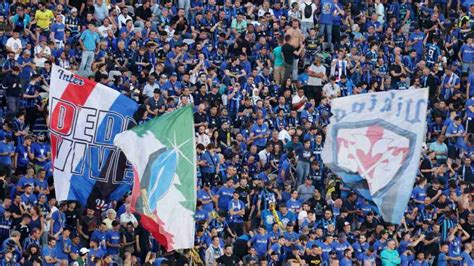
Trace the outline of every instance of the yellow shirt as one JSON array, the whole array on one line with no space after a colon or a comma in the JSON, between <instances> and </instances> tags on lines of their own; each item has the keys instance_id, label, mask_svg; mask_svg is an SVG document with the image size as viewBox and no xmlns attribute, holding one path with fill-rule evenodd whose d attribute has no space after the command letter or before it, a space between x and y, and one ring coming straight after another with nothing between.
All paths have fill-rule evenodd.
<instances>
[{"instance_id":1,"label":"yellow shirt","mask_svg":"<svg viewBox=\"0 0 474 266\"><path fill-rule=\"evenodd\" d=\"M53 18L54 18L54 15L52 11L48 9L45 9L45 11L37 10L35 14L35 18L37 22L36 21L37 26L41 28L42 29L49 29L49 27Z\"/></svg>"}]
</instances>

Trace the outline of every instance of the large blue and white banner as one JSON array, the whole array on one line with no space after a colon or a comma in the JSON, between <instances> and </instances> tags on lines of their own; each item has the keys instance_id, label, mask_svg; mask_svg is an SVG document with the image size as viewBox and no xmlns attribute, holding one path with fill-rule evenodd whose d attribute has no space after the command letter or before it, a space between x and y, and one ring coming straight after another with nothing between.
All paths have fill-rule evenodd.
<instances>
[{"instance_id":1,"label":"large blue and white banner","mask_svg":"<svg viewBox=\"0 0 474 266\"><path fill-rule=\"evenodd\" d=\"M49 125L54 169L54 182L57 201L74 200L90 207L100 207L112 200L117 200L130 190L133 180L133 172L124 155L113 143L115 135L124 131L136 125L133 119L133 115L138 107L137 103L117 91L88 79L78 76L71 72L54 65L52 70L49 99L50 113L50 121Z\"/></svg>"},{"instance_id":2,"label":"large blue and white banner","mask_svg":"<svg viewBox=\"0 0 474 266\"><path fill-rule=\"evenodd\" d=\"M332 100L331 107L333 115L327 130L326 140L322 156L324 163L336 174L342 178L345 184L376 205L378 211L386 222L400 224L411 194L419 164L421 149L426 130L426 119L428 100L428 89L416 89L365 94L339 98Z\"/></svg>"}]
</instances>

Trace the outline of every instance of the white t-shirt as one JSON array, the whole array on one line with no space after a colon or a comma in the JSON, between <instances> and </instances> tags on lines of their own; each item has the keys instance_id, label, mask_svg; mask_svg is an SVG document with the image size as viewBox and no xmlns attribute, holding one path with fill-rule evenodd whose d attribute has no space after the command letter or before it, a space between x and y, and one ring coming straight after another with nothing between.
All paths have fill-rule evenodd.
<instances>
[{"instance_id":1,"label":"white t-shirt","mask_svg":"<svg viewBox=\"0 0 474 266\"><path fill-rule=\"evenodd\" d=\"M20 54L19 51L21 51L23 47L20 39L16 39L16 40L12 37L11 37L7 40L6 45L6 47L10 47L15 53L15 60L17 60Z\"/></svg>"},{"instance_id":2,"label":"white t-shirt","mask_svg":"<svg viewBox=\"0 0 474 266\"><path fill-rule=\"evenodd\" d=\"M291 136L287 130L286 129L282 129L279 133L278 135L278 139L282 141L282 142L286 144L287 142L291 141Z\"/></svg>"},{"instance_id":3,"label":"white t-shirt","mask_svg":"<svg viewBox=\"0 0 474 266\"><path fill-rule=\"evenodd\" d=\"M312 86L322 86L322 79L320 78L313 77L309 76L307 85ZM323 65L317 66L314 64L312 64L309 68L309 70L318 74L325 73L326 73L326 69Z\"/></svg>"},{"instance_id":4,"label":"white t-shirt","mask_svg":"<svg viewBox=\"0 0 474 266\"><path fill-rule=\"evenodd\" d=\"M340 94L340 89L339 85L335 84L334 85L330 82L325 85L324 84L323 91L323 95L333 98L337 97L338 94Z\"/></svg>"},{"instance_id":5,"label":"white t-shirt","mask_svg":"<svg viewBox=\"0 0 474 266\"><path fill-rule=\"evenodd\" d=\"M103 24L102 26L98 27L98 31L99 35L100 35L104 38L106 38L108 35L108 30L112 30L113 29L112 25L110 25L107 27L106 28Z\"/></svg>"},{"instance_id":6,"label":"white t-shirt","mask_svg":"<svg viewBox=\"0 0 474 266\"><path fill-rule=\"evenodd\" d=\"M200 134L196 134L196 142L199 144L201 144L205 146L206 147L210 142L210 137L206 134L205 133L201 135Z\"/></svg>"},{"instance_id":7,"label":"white t-shirt","mask_svg":"<svg viewBox=\"0 0 474 266\"><path fill-rule=\"evenodd\" d=\"M118 17L118 29L120 29L123 27L121 26L126 26L126 21L130 19L131 20L133 21L131 17L128 14L126 17L122 14L121 13Z\"/></svg>"},{"instance_id":8,"label":"white t-shirt","mask_svg":"<svg viewBox=\"0 0 474 266\"><path fill-rule=\"evenodd\" d=\"M153 97L155 88L156 89L159 89L159 85L155 83L154 84L150 84L147 82L144 87L143 90L142 94L147 95L149 97Z\"/></svg>"},{"instance_id":9,"label":"white t-shirt","mask_svg":"<svg viewBox=\"0 0 474 266\"><path fill-rule=\"evenodd\" d=\"M133 214L124 213L120 215L120 222L122 225L127 224L130 222L133 224L137 224L138 222L136 218Z\"/></svg>"},{"instance_id":10,"label":"white t-shirt","mask_svg":"<svg viewBox=\"0 0 474 266\"><path fill-rule=\"evenodd\" d=\"M301 22L310 23L314 23L314 14L317 8L315 4L310 1L309 3L305 1L303 1L300 5L300 9L299 9L301 13ZM307 5L311 5L312 11L311 16L307 18L305 16L305 10Z\"/></svg>"},{"instance_id":11,"label":"white t-shirt","mask_svg":"<svg viewBox=\"0 0 474 266\"><path fill-rule=\"evenodd\" d=\"M384 23L384 19L385 11L384 5L381 3L379 4L375 4L375 9L376 13L378 16L377 21L382 24Z\"/></svg>"},{"instance_id":12,"label":"white t-shirt","mask_svg":"<svg viewBox=\"0 0 474 266\"><path fill-rule=\"evenodd\" d=\"M264 14L268 12L268 14L269 12L271 16L274 16L274 13L272 9L270 7L268 10L260 9L258 11L258 15L259 17L264 16Z\"/></svg>"},{"instance_id":13,"label":"white t-shirt","mask_svg":"<svg viewBox=\"0 0 474 266\"><path fill-rule=\"evenodd\" d=\"M266 163L268 158L269 153L265 150L267 149L264 149L258 153L259 158L261 162Z\"/></svg>"},{"instance_id":14,"label":"white t-shirt","mask_svg":"<svg viewBox=\"0 0 474 266\"><path fill-rule=\"evenodd\" d=\"M296 104L300 102L303 98L305 98L304 94L301 98L299 95L294 95L296 96L293 96L292 100L292 104ZM295 111L300 112L304 110L304 104L300 106L300 107Z\"/></svg>"},{"instance_id":15,"label":"white t-shirt","mask_svg":"<svg viewBox=\"0 0 474 266\"><path fill-rule=\"evenodd\" d=\"M37 45L34 50L34 61L37 67L44 67L44 63L49 59L45 58L44 57L45 55L48 56L52 55L51 54L51 50L49 47L45 45L43 49L40 45ZM38 57L37 54L39 54L42 50L43 52L43 57L42 57Z\"/></svg>"}]
</instances>

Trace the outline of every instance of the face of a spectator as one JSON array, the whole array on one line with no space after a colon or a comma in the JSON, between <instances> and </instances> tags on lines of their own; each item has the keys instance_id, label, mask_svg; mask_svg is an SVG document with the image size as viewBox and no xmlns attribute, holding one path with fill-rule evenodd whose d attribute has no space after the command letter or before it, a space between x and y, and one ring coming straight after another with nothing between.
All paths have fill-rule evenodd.
<instances>
[{"instance_id":1,"label":"face of a spectator","mask_svg":"<svg viewBox=\"0 0 474 266\"><path fill-rule=\"evenodd\" d=\"M444 244L443 244L440 249L442 251L440 252L447 253L449 250L449 246Z\"/></svg>"},{"instance_id":2,"label":"face of a spectator","mask_svg":"<svg viewBox=\"0 0 474 266\"><path fill-rule=\"evenodd\" d=\"M333 214L329 211L325 211L324 216L326 219L331 219L332 215Z\"/></svg>"}]
</instances>

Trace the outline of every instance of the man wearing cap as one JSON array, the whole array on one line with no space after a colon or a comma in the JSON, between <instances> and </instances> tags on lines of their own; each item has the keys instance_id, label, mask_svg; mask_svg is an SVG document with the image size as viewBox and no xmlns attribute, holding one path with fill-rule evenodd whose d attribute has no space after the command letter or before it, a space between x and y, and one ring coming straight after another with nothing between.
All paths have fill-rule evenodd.
<instances>
[{"instance_id":1,"label":"man wearing cap","mask_svg":"<svg viewBox=\"0 0 474 266\"><path fill-rule=\"evenodd\" d=\"M41 36L38 45L35 46L34 51L34 58L33 60L37 67L42 68L44 68L45 63L51 56L51 48L47 45L46 44L47 40L47 36Z\"/></svg>"},{"instance_id":2,"label":"man wearing cap","mask_svg":"<svg viewBox=\"0 0 474 266\"><path fill-rule=\"evenodd\" d=\"M91 71L92 64L94 60L95 53L97 49L97 46L99 42L99 35L95 26L91 20L87 25L88 29L83 31L79 39L80 44L82 49L82 53L81 62L79 69L83 75L89 75Z\"/></svg>"},{"instance_id":3,"label":"man wearing cap","mask_svg":"<svg viewBox=\"0 0 474 266\"><path fill-rule=\"evenodd\" d=\"M181 82L179 81L177 76L178 76L176 72L172 72L171 75L168 80L161 89L162 89L166 96L175 98L177 94L178 95L181 94L182 86Z\"/></svg>"},{"instance_id":4,"label":"man wearing cap","mask_svg":"<svg viewBox=\"0 0 474 266\"><path fill-rule=\"evenodd\" d=\"M161 95L162 93L160 89L156 88L153 91L153 96L146 99L145 104L149 116L152 117L158 116L164 113L165 111L166 104L162 96Z\"/></svg>"},{"instance_id":5,"label":"man wearing cap","mask_svg":"<svg viewBox=\"0 0 474 266\"><path fill-rule=\"evenodd\" d=\"M66 17L65 22L66 26L66 30L68 30L72 33L71 34L70 38L78 35L80 31L80 20L78 17L78 12L77 8L72 8L70 14Z\"/></svg>"}]
</instances>

